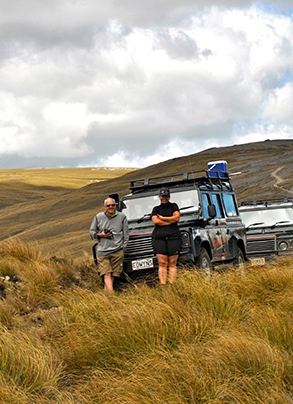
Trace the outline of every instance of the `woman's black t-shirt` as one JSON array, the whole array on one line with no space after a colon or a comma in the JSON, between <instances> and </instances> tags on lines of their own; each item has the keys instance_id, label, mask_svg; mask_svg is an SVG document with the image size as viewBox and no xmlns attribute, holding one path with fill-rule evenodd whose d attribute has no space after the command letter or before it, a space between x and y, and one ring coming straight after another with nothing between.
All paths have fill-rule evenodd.
<instances>
[{"instance_id":1,"label":"woman's black t-shirt","mask_svg":"<svg viewBox=\"0 0 293 404\"><path fill-rule=\"evenodd\" d=\"M164 238L169 237L167 238L177 239L181 237L179 229L177 223L173 223L163 226L155 225L152 235L155 238ZM161 204L153 208L151 216L155 216L158 214L163 216L168 217L172 216L175 211L179 211L179 207L176 203L168 202L165 204Z\"/></svg>"}]
</instances>

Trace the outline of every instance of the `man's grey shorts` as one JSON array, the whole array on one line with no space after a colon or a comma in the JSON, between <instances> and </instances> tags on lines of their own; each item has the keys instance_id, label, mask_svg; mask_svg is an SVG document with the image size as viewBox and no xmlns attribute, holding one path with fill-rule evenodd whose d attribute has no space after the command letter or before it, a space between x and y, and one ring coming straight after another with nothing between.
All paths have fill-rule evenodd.
<instances>
[{"instance_id":1,"label":"man's grey shorts","mask_svg":"<svg viewBox=\"0 0 293 404\"><path fill-rule=\"evenodd\" d=\"M123 268L123 264L124 254L123 250L120 250L120 251L103 256L98 257L99 265L99 272L100 276L102 276L110 272L114 275L112 276L118 277L121 275Z\"/></svg>"}]
</instances>

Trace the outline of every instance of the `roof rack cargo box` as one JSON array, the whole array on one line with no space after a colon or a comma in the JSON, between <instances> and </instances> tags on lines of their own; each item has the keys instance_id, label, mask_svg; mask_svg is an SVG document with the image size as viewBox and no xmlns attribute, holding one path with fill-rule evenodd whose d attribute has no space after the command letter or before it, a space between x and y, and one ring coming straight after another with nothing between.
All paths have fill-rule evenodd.
<instances>
[{"instance_id":1,"label":"roof rack cargo box","mask_svg":"<svg viewBox=\"0 0 293 404\"><path fill-rule=\"evenodd\" d=\"M227 161L222 160L220 161L208 162L208 171L210 172L210 176L212 177L216 177L221 176L219 177L223 178L227 177L228 169L228 165Z\"/></svg>"}]
</instances>

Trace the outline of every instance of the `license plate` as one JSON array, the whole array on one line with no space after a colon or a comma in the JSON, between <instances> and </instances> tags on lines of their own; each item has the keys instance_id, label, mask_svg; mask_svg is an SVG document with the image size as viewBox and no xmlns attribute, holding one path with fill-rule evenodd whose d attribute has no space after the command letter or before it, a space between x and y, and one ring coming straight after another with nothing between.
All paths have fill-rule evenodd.
<instances>
[{"instance_id":1,"label":"license plate","mask_svg":"<svg viewBox=\"0 0 293 404\"><path fill-rule=\"evenodd\" d=\"M142 259L134 261L132 261L132 268L133 270L137 270L149 268L153 268L154 267L153 258L148 258L146 259Z\"/></svg>"},{"instance_id":2,"label":"license plate","mask_svg":"<svg viewBox=\"0 0 293 404\"><path fill-rule=\"evenodd\" d=\"M251 258L250 260L251 264L256 265L264 265L266 262L264 257L260 257L256 258Z\"/></svg>"}]
</instances>

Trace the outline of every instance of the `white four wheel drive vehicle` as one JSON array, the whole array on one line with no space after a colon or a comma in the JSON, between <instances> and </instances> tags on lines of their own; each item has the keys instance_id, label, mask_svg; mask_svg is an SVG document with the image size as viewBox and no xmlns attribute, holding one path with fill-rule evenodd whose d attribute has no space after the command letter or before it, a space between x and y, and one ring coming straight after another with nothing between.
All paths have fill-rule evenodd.
<instances>
[{"instance_id":1,"label":"white four wheel drive vehicle","mask_svg":"<svg viewBox=\"0 0 293 404\"><path fill-rule=\"evenodd\" d=\"M253 263L262 264L270 260L273 256L293 254L293 198L282 199L278 199L247 201L242 202L239 208L241 216L246 228L247 240L247 256Z\"/></svg>"}]
</instances>

